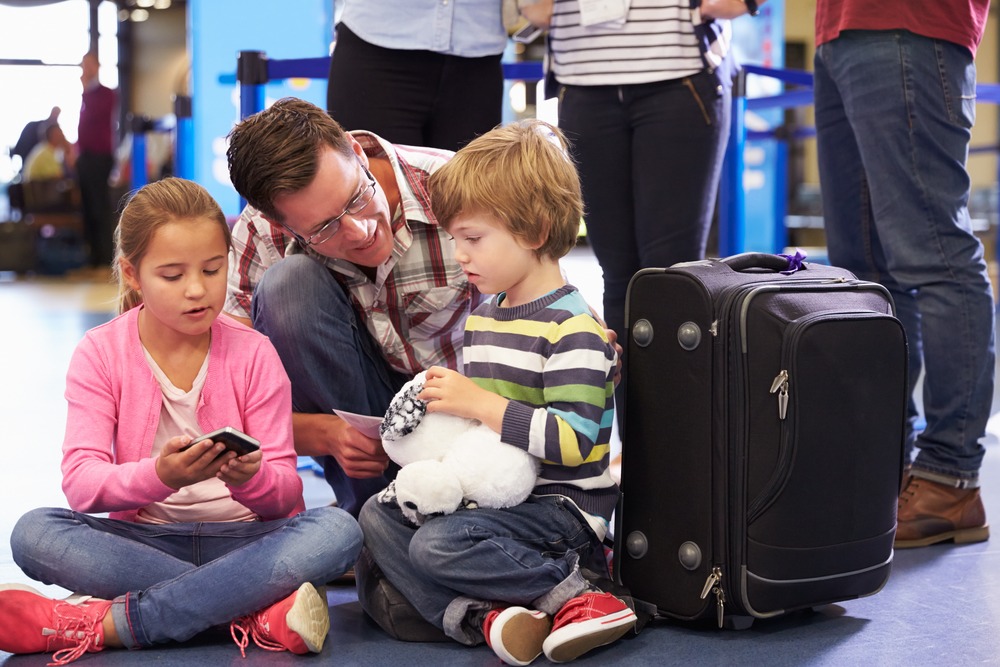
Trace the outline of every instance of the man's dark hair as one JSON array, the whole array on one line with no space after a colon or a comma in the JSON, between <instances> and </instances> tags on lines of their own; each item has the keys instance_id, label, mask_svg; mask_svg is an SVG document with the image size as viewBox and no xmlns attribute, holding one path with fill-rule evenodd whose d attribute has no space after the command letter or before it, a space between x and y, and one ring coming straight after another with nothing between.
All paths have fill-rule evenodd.
<instances>
[{"instance_id":1,"label":"man's dark hair","mask_svg":"<svg viewBox=\"0 0 1000 667\"><path fill-rule=\"evenodd\" d=\"M267 109L249 117L238 123L228 135L229 143L227 155L231 180L237 191L266 217L277 222L283 222L274 206L274 197L299 191L309 185L315 177L320 149L327 145L349 158L354 155L348 133L322 109L301 99L288 97L279 100Z\"/></svg>"}]
</instances>

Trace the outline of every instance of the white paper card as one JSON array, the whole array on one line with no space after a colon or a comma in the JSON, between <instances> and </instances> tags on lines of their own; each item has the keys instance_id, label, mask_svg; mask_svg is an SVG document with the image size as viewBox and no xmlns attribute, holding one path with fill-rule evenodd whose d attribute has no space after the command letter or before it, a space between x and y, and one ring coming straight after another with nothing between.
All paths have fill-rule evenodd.
<instances>
[{"instance_id":1,"label":"white paper card","mask_svg":"<svg viewBox=\"0 0 1000 667\"><path fill-rule=\"evenodd\" d=\"M605 23L619 24L618 28L624 24L630 0L579 0L580 14L580 24L585 27Z\"/></svg>"},{"instance_id":2,"label":"white paper card","mask_svg":"<svg viewBox=\"0 0 1000 667\"><path fill-rule=\"evenodd\" d=\"M368 437L376 439L380 439L379 428L383 420L382 417L363 415L334 409L334 413L363 434Z\"/></svg>"}]
</instances>

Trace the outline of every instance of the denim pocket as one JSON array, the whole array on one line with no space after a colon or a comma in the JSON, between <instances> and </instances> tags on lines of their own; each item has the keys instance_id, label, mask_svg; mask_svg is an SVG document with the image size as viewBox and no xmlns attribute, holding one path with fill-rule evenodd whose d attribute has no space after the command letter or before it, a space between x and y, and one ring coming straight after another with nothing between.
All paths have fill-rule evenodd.
<instances>
[{"instance_id":1,"label":"denim pocket","mask_svg":"<svg viewBox=\"0 0 1000 667\"><path fill-rule=\"evenodd\" d=\"M976 68L972 55L963 47L946 41L936 40L934 42L945 105L951 122L966 129L971 129L975 122L976 112Z\"/></svg>"}]
</instances>

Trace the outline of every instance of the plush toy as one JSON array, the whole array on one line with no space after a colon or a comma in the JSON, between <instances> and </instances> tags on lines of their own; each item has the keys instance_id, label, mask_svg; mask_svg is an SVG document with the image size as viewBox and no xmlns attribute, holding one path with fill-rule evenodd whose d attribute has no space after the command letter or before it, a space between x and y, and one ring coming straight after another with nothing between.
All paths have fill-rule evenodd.
<instances>
[{"instance_id":1,"label":"plush toy","mask_svg":"<svg viewBox=\"0 0 1000 667\"><path fill-rule=\"evenodd\" d=\"M385 453L401 468L395 480L379 497L382 502L396 502L409 520L418 525L431 516L451 513L461 506L495 508L510 507L523 502L533 489L540 468L537 458L514 446L502 443L498 434L478 421L441 413L428 413L426 401L415 398L423 388L426 373L419 373L396 394L379 429Z\"/></svg>"}]
</instances>

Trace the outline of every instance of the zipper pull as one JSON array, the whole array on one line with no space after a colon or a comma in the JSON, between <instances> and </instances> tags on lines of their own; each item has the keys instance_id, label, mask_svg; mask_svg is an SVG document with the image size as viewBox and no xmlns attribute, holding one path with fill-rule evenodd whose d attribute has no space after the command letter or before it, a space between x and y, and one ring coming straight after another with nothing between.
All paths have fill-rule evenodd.
<instances>
[{"instance_id":1,"label":"zipper pull","mask_svg":"<svg viewBox=\"0 0 1000 667\"><path fill-rule=\"evenodd\" d=\"M708 576L700 596L701 599L706 599L708 595L721 578L721 574L719 568L715 567Z\"/></svg>"},{"instance_id":2,"label":"zipper pull","mask_svg":"<svg viewBox=\"0 0 1000 667\"><path fill-rule=\"evenodd\" d=\"M721 583L713 589L715 593L716 597L717 620L718 628L723 628L724 616L725 595Z\"/></svg>"},{"instance_id":3,"label":"zipper pull","mask_svg":"<svg viewBox=\"0 0 1000 667\"><path fill-rule=\"evenodd\" d=\"M700 598L705 600L710 592L716 596L716 608L718 627L722 629L724 612L725 596L721 583L722 576L720 567L714 567L708 577L703 588Z\"/></svg>"},{"instance_id":4,"label":"zipper pull","mask_svg":"<svg viewBox=\"0 0 1000 667\"><path fill-rule=\"evenodd\" d=\"M781 370L772 383L770 390L771 395L777 393L778 403L779 419L783 421L786 417L788 401L788 395L789 375L787 370Z\"/></svg>"}]
</instances>

